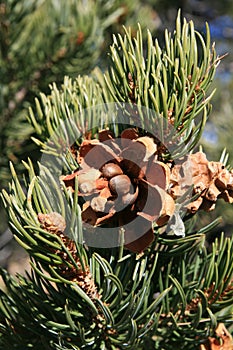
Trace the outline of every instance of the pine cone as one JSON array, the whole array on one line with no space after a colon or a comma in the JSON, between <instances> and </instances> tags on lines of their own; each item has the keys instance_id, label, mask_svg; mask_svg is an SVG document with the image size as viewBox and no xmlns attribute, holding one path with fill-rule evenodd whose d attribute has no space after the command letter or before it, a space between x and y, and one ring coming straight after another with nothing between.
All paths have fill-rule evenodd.
<instances>
[{"instance_id":1,"label":"pine cone","mask_svg":"<svg viewBox=\"0 0 233 350\"><path fill-rule=\"evenodd\" d=\"M74 182L76 176L78 177L79 191L79 196L86 201L82 205L82 217L83 221L94 226L107 225L107 227L124 227L126 236L130 242L125 246L129 249L135 252L139 252L145 249L153 240L154 236L152 228L152 223L157 221L163 224L166 223L173 214L175 206L175 202L167 192L170 180L170 168L165 164L157 160L157 146L152 137L145 136L139 137L135 129L130 128L123 131L119 138L114 138L114 135L108 130L99 131L98 139L88 140L84 140L80 147L78 154L78 161L80 165L80 169L69 175L60 177L67 187L74 191ZM138 239L137 237L135 225L130 225L137 217L137 231L142 233Z\"/></svg>"},{"instance_id":2,"label":"pine cone","mask_svg":"<svg viewBox=\"0 0 233 350\"><path fill-rule=\"evenodd\" d=\"M219 323L215 331L215 333L216 337L209 337L207 343L200 346L200 350L233 350L233 340L231 335L226 328L223 323Z\"/></svg>"},{"instance_id":3,"label":"pine cone","mask_svg":"<svg viewBox=\"0 0 233 350\"><path fill-rule=\"evenodd\" d=\"M215 204L218 198L223 198L226 202L233 203L233 172L227 170L223 164L219 162L208 161L205 154L202 152L196 152L198 153L188 155L186 159L183 163L174 166L171 173L171 180L170 193L173 198L176 199L182 196L187 189L186 182L188 176L190 176L189 172L191 171L193 190L193 195L199 194L199 196L195 201L191 201L187 206L188 212L195 213L197 210L202 209L208 211L215 209Z\"/></svg>"}]
</instances>

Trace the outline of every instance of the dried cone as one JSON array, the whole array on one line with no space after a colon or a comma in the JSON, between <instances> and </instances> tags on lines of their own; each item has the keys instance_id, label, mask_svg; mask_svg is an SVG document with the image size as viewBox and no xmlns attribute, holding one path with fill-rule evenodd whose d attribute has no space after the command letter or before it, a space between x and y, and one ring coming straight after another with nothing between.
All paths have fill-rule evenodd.
<instances>
[{"instance_id":1,"label":"dried cone","mask_svg":"<svg viewBox=\"0 0 233 350\"><path fill-rule=\"evenodd\" d=\"M190 202L187 206L188 212L195 213L197 210L202 209L208 211L215 209L215 204L218 198L223 198L226 202L233 203L233 172L227 170L223 164L219 162L209 162L203 152L197 152L197 153L189 155L183 163L174 166L171 172L171 176L170 193L173 198L176 199L183 195L188 188L187 179L190 179L190 173L192 178L193 190L193 195L200 195L196 200Z\"/></svg>"},{"instance_id":2,"label":"dried cone","mask_svg":"<svg viewBox=\"0 0 233 350\"><path fill-rule=\"evenodd\" d=\"M76 282L84 291L91 299L101 298L98 293L88 266L85 267L85 270L83 270L79 257L77 255L77 251L75 242L69 238L63 233L66 227L66 223L64 218L60 214L56 212L52 212L48 214L38 213L38 220L42 228L47 231L59 236L64 244L71 254L75 262L78 267L74 266L72 260L68 257L67 253L61 250L55 250L54 253L59 256L65 262L57 267L60 275L64 278L70 281Z\"/></svg>"},{"instance_id":3,"label":"dried cone","mask_svg":"<svg viewBox=\"0 0 233 350\"><path fill-rule=\"evenodd\" d=\"M223 323L219 323L215 331L216 337L209 337L207 343L200 346L200 350L233 350L233 340L231 335L225 327Z\"/></svg>"},{"instance_id":4,"label":"dried cone","mask_svg":"<svg viewBox=\"0 0 233 350\"><path fill-rule=\"evenodd\" d=\"M167 192L170 181L170 169L166 164L162 163L157 160L157 146L153 138L147 136L139 137L135 129L131 128L123 131L119 138L114 138L113 133L106 129L99 132L98 139L90 140L84 140L80 147L77 159L81 168L72 174L66 176L62 176L61 179L70 190L74 192L75 177L78 177L80 203L82 207L82 217L83 221L94 226L104 225L108 227L123 227L125 231L125 247L135 252L141 252L150 245L154 238L152 223L159 221L161 214L163 218L163 223L166 223L173 214L174 210L174 200Z\"/></svg>"}]
</instances>

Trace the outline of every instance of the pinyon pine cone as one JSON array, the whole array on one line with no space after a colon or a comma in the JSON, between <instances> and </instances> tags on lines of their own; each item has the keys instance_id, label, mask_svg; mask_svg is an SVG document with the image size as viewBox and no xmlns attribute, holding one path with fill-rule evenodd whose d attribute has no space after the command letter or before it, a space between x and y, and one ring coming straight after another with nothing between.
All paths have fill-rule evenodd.
<instances>
[{"instance_id":1,"label":"pinyon pine cone","mask_svg":"<svg viewBox=\"0 0 233 350\"><path fill-rule=\"evenodd\" d=\"M152 226L153 221L161 226L166 223L173 214L175 209L175 201L168 192L170 181L170 170L169 166L162 162L158 161L157 150L157 146L152 137L145 136L139 137L137 132L134 128L124 129L119 138L115 138L112 132L106 129L99 132L98 139L84 140L80 146L77 159L80 166L78 170L71 174L61 177L61 179L70 190L74 192L75 181L75 177L78 177L78 182L80 202L82 209L82 221L93 226L116 227L123 227L125 231L125 247L134 252L140 252L150 245L154 237Z\"/></svg>"},{"instance_id":2,"label":"pinyon pine cone","mask_svg":"<svg viewBox=\"0 0 233 350\"><path fill-rule=\"evenodd\" d=\"M222 198L229 203L233 203L233 171L227 170L223 164L219 162L208 161L205 154L201 152L190 154L172 166L158 160L160 153L154 137L148 136L139 137L135 128L124 129L119 138L115 138L112 132L106 129L99 132L98 139L85 139L78 150L77 159L80 166L78 170L71 174L61 177L61 179L70 190L74 191L76 177L78 177L79 195L82 212L82 219L85 224L89 224L95 227L99 226L107 228L124 228L125 236L125 247L134 252L141 252L150 245L154 238L153 229L153 222L160 226L165 225L175 212L175 201L189 192L191 184L193 186L192 195L196 199L187 200L183 208L193 214L202 209L208 211L213 210L218 198Z\"/></svg>"},{"instance_id":3,"label":"pinyon pine cone","mask_svg":"<svg viewBox=\"0 0 233 350\"><path fill-rule=\"evenodd\" d=\"M191 172L193 188L193 195L199 194L198 198L187 205L186 208L189 212L194 213L199 209L210 211L214 209L217 199L222 198L227 202L233 203L233 172L227 170L221 162L208 161L205 154L202 152L196 152L198 153L191 154L187 156L185 161L180 164L176 164L171 170L170 185L170 193L173 198L176 199L182 196L187 189L186 183L187 183L188 172Z\"/></svg>"}]
</instances>

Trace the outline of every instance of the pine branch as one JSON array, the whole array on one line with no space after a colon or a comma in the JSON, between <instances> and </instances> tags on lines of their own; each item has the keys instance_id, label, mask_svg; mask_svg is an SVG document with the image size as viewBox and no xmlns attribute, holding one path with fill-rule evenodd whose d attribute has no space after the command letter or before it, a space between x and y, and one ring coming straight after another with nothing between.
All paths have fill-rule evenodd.
<instances>
[{"instance_id":1,"label":"pine branch","mask_svg":"<svg viewBox=\"0 0 233 350\"><path fill-rule=\"evenodd\" d=\"M173 34L165 31L165 49L161 48L157 40L153 41L152 35L147 32L147 45L143 46L141 26L134 37L130 30L125 30L125 36L114 36L110 57L112 64L105 78L107 87L116 101L145 106L155 111L157 116L161 115L171 123L177 131L176 136L181 136L181 140L186 144L185 152L192 150L199 140L205 125L206 119L210 111L210 101L214 92L207 95L207 91L212 81L221 57L217 57L214 46L210 44L210 35L207 23L205 40L195 29L192 21L182 23L179 14L177 18L176 29ZM148 122L144 127L148 129L157 118L150 116ZM180 157L183 151L179 147L177 153Z\"/></svg>"},{"instance_id":2,"label":"pine branch","mask_svg":"<svg viewBox=\"0 0 233 350\"><path fill-rule=\"evenodd\" d=\"M214 336L219 322L232 324L233 272L233 240L222 235L208 251L205 245L207 232L211 233L218 220L197 231L193 223L198 207L187 215L188 205L198 199L210 201L212 206L219 197L210 196L210 189L223 193L230 203L232 199L232 171L223 165L228 162L224 153L221 160L224 164L207 160L202 152L188 154L182 158L183 152L191 151L197 142L204 126L212 93L207 97L206 92L209 87L219 60L211 49L208 31L206 43L194 29L192 22L181 25L179 15L173 39L167 32L165 50L160 49L158 43L152 44L151 35L148 31L149 51L145 60L140 27L135 40L127 30L124 39L119 35L111 50L112 66L106 79L98 71L94 77L81 76L73 81L66 77L60 91L55 83L51 87L51 95L41 94L41 99L36 101L35 111L29 109L29 118L37 135L34 140L44 152L38 167L33 166L31 159L23 163L27 172L23 186L11 164L12 181L8 192L4 190L1 195L9 217L9 223L16 240L30 255L32 270L25 279L19 275L17 281L3 271L1 272L8 290L7 294L1 291L0 316L0 344L6 347L10 344L15 348L31 347L37 349L42 343L45 349L134 349L157 348L169 350L177 346L181 349L199 348ZM107 243L111 240L112 229L117 228L117 244L96 246L87 243L87 232L95 241L99 227L105 230ZM139 227L143 236L135 239L137 246L127 241L127 225L132 217L141 219ZM177 146L169 154L165 136L160 140L161 135L171 123L173 132L169 140ZM195 165L188 169L193 177L188 190L183 182L189 159ZM151 128L147 129L147 121L159 128L160 134L153 135ZM147 114L141 113L143 104L151 109ZM197 57L197 41L201 46L202 55ZM87 208L91 214L85 220L84 213ZM132 122L137 123L137 117L141 122L132 128ZM181 225L182 237L176 233ZM87 225L89 220L95 221L93 225ZM200 181L205 182L200 192ZM117 54L120 47L124 55ZM177 186L175 195L171 191Z\"/></svg>"},{"instance_id":3,"label":"pine branch","mask_svg":"<svg viewBox=\"0 0 233 350\"><path fill-rule=\"evenodd\" d=\"M190 340L198 345L206 338L206 327L210 327L209 336L215 328L217 320L229 320L230 314L221 314L222 310L231 305L233 293L232 282L233 265L231 260L233 245L232 240L225 240L222 235L221 243L216 242L211 253L207 255L204 246L204 234L198 234L176 240L168 239L158 236L157 245L152 247L149 251L137 259L132 255L119 249L120 256L109 265L118 249L108 252L105 259L91 250L81 254L89 263L92 274L96 281L101 298L95 292L90 294L86 288L89 284L90 279L88 269L86 273L88 280L83 279L83 274L79 275L80 265L78 257L83 248L76 243L76 247L69 238L63 235L64 227L64 222L58 214L40 214L38 223L36 214L32 209L31 204L36 203L37 208L44 208L41 189L32 174L33 169L28 167L31 173L32 182L29 186L31 195L26 198L16 178L15 178L10 197L4 193L5 201L12 206L15 201L14 197L21 196L21 207L17 205L17 218L10 209L10 223L13 228L17 239L28 251L35 261L32 266L36 274L35 278L48 288L53 281L60 289L61 296L65 293L67 299L72 300L74 292L76 302L83 303L93 311L98 310L98 314L109 330L108 337L114 343L129 342L133 347L140 334L161 336L169 323L170 341L179 343L184 336L183 342L188 346ZM51 324L61 333L61 328L69 330L70 324L63 320L61 326L51 323L46 315L41 317L45 320L47 329ZM133 327L135 336L131 339L127 336L129 327ZM80 286L86 294L81 293L80 289L76 290L75 285ZM29 322L39 317L31 316ZM123 340L119 342L119 334L122 334ZM7 284L10 294L12 288ZM25 309L25 300L21 301ZM135 324L131 323L130 319L135 320ZM36 223L28 225L32 220ZM50 275L44 275L46 270ZM217 276L221 276L218 283ZM20 225L18 220L23 220ZM95 334L95 342L98 342ZM15 318L11 321L16 322Z\"/></svg>"},{"instance_id":4,"label":"pine branch","mask_svg":"<svg viewBox=\"0 0 233 350\"><path fill-rule=\"evenodd\" d=\"M58 3L50 0L46 1L22 0L20 3L14 0L10 0L1 3L0 16L1 51L0 56L1 92L0 96L1 120L1 177L5 184L9 182L8 160L12 161L18 169L22 169L20 159L27 159L28 154L34 153L34 158L38 157L35 146L30 140L33 132L29 125L25 121L28 105L33 103L34 98L41 92L47 93L49 84L55 80L59 85L62 81L65 74L74 77L81 73L90 72L97 64L106 67L106 61L102 54L110 41L110 31L119 26L118 21L126 24L128 19L137 15L134 8L140 1L130 5L130 1L122 3L114 0L107 4L90 0L84 2L77 0L73 0L68 2L63 0ZM149 7L147 12L151 14L142 22L154 29L155 25L149 25L148 20L152 13ZM149 23L153 24L153 17Z\"/></svg>"}]
</instances>

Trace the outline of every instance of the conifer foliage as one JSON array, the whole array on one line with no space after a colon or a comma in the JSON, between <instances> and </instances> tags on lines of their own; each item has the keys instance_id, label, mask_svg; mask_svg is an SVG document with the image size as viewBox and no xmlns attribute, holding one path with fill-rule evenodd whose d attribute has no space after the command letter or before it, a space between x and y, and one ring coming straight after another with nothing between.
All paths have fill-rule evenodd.
<instances>
[{"instance_id":1,"label":"conifer foliage","mask_svg":"<svg viewBox=\"0 0 233 350\"><path fill-rule=\"evenodd\" d=\"M0 54L0 74L1 78L0 87L1 131L1 154L0 165L1 189L9 182L8 162L9 158L20 169L20 159L26 159L28 154L34 152L34 158L37 154L35 145L29 140L34 131L26 119L28 106L40 92L49 93L48 85L55 80L59 85L62 81L65 74L75 78L79 74L89 73L97 63L106 66L105 58L102 54L109 45L111 32L121 27L121 23L126 24L139 20L144 28L146 22L148 27L153 30L157 27L153 22L153 12L150 6L144 6L138 1L122 1L114 0L109 2L89 0L85 1L73 0L69 1L63 0L59 1L53 0L24 0L20 1L14 0L0 1L0 43L1 47ZM137 10L141 15L135 19Z\"/></svg>"},{"instance_id":2,"label":"conifer foliage","mask_svg":"<svg viewBox=\"0 0 233 350\"><path fill-rule=\"evenodd\" d=\"M165 32L164 47L154 40L149 30L144 34L139 25L136 34L125 28L124 34L115 35L110 50L110 68L105 75L97 69L88 76L78 76L76 80L66 76L61 87L54 82L51 86L51 93L35 100L35 107L29 109L29 120L35 132L34 142L44 151L36 170L30 158L24 165L27 172L23 186L11 164L12 180L8 191L3 191L2 196L14 237L30 256L31 270L26 277L13 277L1 270L8 292L1 291L0 316L0 346L15 349L160 349L232 349L232 340L228 329L232 325L233 275L233 239L222 236L213 243L211 249L206 247L206 235L218 224L217 220L200 229L195 229L195 215L200 210L214 210L215 201L223 199L231 203L233 196L233 174L224 154L219 161L207 161L204 152L195 150L211 109L210 103L213 92L210 87L220 59L216 54L207 25L205 37L195 30L193 22L187 22L178 15L174 33ZM143 35L148 39L143 45Z\"/></svg>"}]
</instances>

